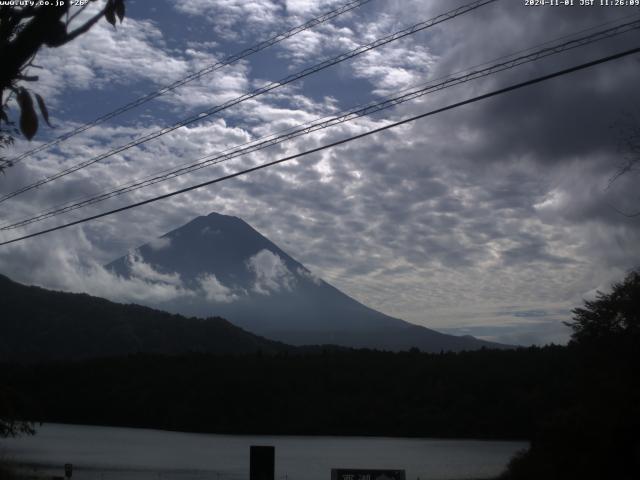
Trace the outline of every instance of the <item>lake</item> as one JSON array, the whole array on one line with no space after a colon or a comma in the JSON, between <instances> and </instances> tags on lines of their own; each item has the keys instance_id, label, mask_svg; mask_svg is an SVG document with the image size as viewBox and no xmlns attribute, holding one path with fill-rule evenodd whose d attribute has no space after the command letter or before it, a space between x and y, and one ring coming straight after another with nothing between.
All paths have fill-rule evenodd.
<instances>
[{"instance_id":1,"label":"lake","mask_svg":"<svg viewBox=\"0 0 640 480\"><path fill-rule=\"evenodd\" d=\"M344 437L254 436L199 434L141 429L53 424L44 424L35 436L0 440L0 457L17 462L36 466L40 474L62 476L64 463L74 464L73 480L236 480L249 479L249 445L275 445L276 480L330 480L330 468L406 469L408 480L487 478L499 475L515 452L527 447L527 442L371 437Z\"/></svg>"}]
</instances>

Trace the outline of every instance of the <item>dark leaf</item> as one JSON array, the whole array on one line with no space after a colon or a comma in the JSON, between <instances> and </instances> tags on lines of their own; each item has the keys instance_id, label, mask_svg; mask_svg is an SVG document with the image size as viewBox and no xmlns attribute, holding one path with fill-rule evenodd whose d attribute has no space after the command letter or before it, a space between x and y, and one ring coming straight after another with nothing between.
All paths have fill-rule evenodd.
<instances>
[{"instance_id":1,"label":"dark leaf","mask_svg":"<svg viewBox=\"0 0 640 480\"><path fill-rule=\"evenodd\" d=\"M67 36L66 25L61 21L57 21L52 24L44 34L44 40L46 45L50 47L57 47L62 45L66 42Z\"/></svg>"},{"instance_id":2,"label":"dark leaf","mask_svg":"<svg viewBox=\"0 0 640 480\"><path fill-rule=\"evenodd\" d=\"M38 119L36 114L31 96L27 90L21 87L16 98L21 110L20 121L20 129L24 136L29 140L33 138L38 129Z\"/></svg>"},{"instance_id":3,"label":"dark leaf","mask_svg":"<svg viewBox=\"0 0 640 480\"><path fill-rule=\"evenodd\" d=\"M105 7L105 11L104 15L106 20L112 25L115 27L116 23L115 8L115 2L112 0L108 0L106 5Z\"/></svg>"},{"instance_id":4,"label":"dark leaf","mask_svg":"<svg viewBox=\"0 0 640 480\"><path fill-rule=\"evenodd\" d=\"M0 108L0 120L1 120L8 124L9 122L8 116L4 110Z\"/></svg>"},{"instance_id":5,"label":"dark leaf","mask_svg":"<svg viewBox=\"0 0 640 480\"><path fill-rule=\"evenodd\" d=\"M43 99L39 94L35 94L40 111L42 115L42 116L49 127L53 128L49 120L49 115L48 110L45 103Z\"/></svg>"},{"instance_id":6,"label":"dark leaf","mask_svg":"<svg viewBox=\"0 0 640 480\"><path fill-rule=\"evenodd\" d=\"M123 20L125 15L125 5L124 0L114 0L114 7L115 13L120 21L121 24Z\"/></svg>"}]
</instances>

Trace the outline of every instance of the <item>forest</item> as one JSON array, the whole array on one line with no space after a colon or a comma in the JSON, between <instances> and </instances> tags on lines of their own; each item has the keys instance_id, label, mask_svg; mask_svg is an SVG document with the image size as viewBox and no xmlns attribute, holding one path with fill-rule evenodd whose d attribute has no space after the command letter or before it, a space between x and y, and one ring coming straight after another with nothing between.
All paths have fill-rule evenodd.
<instances>
[{"instance_id":1,"label":"forest","mask_svg":"<svg viewBox=\"0 0 640 480\"><path fill-rule=\"evenodd\" d=\"M568 349L560 346L505 351L491 350L464 353L428 354L415 351L398 353L358 350L344 352L327 350L317 354L264 354L219 356L204 354L169 356L139 354L121 358L98 359L81 362L31 365L3 365L1 380L29 399L28 418L43 421L158 428L185 431L229 433L320 434L503 438L529 438L533 431L533 420L552 408L569 405L572 395L567 386L575 380L571 374L574 360Z\"/></svg>"}]
</instances>

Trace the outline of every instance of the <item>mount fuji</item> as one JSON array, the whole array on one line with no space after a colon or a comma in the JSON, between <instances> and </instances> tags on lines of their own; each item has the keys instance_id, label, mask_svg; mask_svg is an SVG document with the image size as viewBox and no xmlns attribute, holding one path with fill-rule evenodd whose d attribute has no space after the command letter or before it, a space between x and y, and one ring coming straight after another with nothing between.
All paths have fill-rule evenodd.
<instances>
[{"instance_id":1,"label":"mount fuji","mask_svg":"<svg viewBox=\"0 0 640 480\"><path fill-rule=\"evenodd\" d=\"M110 272L129 279L137 277L146 281L173 286L177 294L165 299L145 302L148 306L184 315L203 317L220 316L245 329L268 338L295 345L330 344L360 348L371 348L398 351L415 347L427 352L471 350L483 347L498 348L505 346L466 336L448 335L389 316L365 306L316 276L305 267L241 219L236 217L212 213L194 219L185 225L147 243L105 266Z\"/></svg>"}]
</instances>

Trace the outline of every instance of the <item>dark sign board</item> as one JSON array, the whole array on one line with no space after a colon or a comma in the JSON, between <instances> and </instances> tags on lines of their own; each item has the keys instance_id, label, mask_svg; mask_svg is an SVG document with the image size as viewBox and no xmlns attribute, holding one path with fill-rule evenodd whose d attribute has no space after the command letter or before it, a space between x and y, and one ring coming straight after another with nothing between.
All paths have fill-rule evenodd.
<instances>
[{"instance_id":1,"label":"dark sign board","mask_svg":"<svg viewBox=\"0 0 640 480\"><path fill-rule=\"evenodd\" d=\"M271 446L250 446L250 480L274 480L275 468L275 447Z\"/></svg>"},{"instance_id":2,"label":"dark sign board","mask_svg":"<svg viewBox=\"0 0 640 480\"><path fill-rule=\"evenodd\" d=\"M331 474L331 480L405 480L405 470L387 470L365 469L332 469Z\"/></svg>"}]
</instances>

